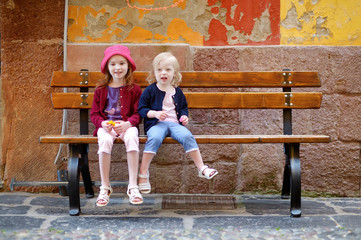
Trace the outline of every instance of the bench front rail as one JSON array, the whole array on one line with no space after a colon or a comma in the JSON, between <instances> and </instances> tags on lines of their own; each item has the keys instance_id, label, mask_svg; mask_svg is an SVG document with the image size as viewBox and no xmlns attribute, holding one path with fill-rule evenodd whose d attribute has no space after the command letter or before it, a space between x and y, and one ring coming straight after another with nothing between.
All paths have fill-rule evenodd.
<instances>
[{"instance_id":1,"label":"bench front rail","mask_svg":"<svg viewBox=\"0 0 361 240\"><path fill-rule=\"evenodd\" d=\"M330 141L330 137L325 135L292 135L292 109L317 109L321 107L322 93L318 92L292 92L290 88L317 87L321 86L320 80L316 72L298 72L283 71L279 72L182 72L182 79L181 88L186 88L185 93L189 109L283 109L283 124L284 134L270 135L193 135L199 144L259 144L283 143L285 150L285 162L282 192L282 198L288 198L291 194L290 213L292 217L301 217L301 173L299 149L301 143L326 143ZM79 215L80 211L79 182L79 176L81 172L87 197L94 197L88 162L88 144L97 144L97 138L88 134L88 111L92 106L93 93L88 90L96 86L97 81L104 76L99 72L53 72L51 86L55 88L74 88L80 90L76 92L53 92L52 97L53 109L80 109L80 135L49 135L40 137L40 143L69 144L70 152L68 167L68 186L70 210L69 215ZM147 72L135 72L136 84L144 88L149 85L146 81ZM210 88L204 92L192 92L192 88ZM170 138L166 138L163 143L172 144L177 142ZM146 143L147 136L140 136L140 143ZM227 92L218 92L219 88L231 89ZM241 87L257 91L240 91ZM123 143L118 138L115 143ZM271 91L267 88L276 89Z\"/></svg>"}]
</instances>

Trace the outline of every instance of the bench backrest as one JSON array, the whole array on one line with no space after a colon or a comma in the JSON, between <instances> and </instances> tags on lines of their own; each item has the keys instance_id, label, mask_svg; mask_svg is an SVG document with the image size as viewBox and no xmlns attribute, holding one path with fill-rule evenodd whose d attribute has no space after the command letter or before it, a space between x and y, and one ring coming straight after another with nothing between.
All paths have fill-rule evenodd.
<instances>
[{"instance_id":1,"label":"bench backrest","mask_svg":"<svg viewBox=\"0 0 361 240\"><path fill-rule=\"evenodd\" d=\"M322 93L318 92L291 92L291 88L320 87L321 83L317 72L303 72L282 71L278 72L182 72L182 82L180 86L182 89L187 88L184 92L187 99L189 108L208 109L284 109L284 134L292 134L292 122L291 109L309 109L320 108L322 99ZM87 117L87 110L91 108L93 97L93 93L89 90L95 87L98 80L104 78L103 74L99 72L89 72L85 71L75 72L67 72L57 71L52 74L51 87L74 88L78 88L79 92L54 92L52 95L52 102L55 109L80 109L81 111L81 134L86 134L87 128L82 125L88 124ZM135 82L143 88L149 85L146 79L148 72L135 72ZM194 92L190 88L203 88ZM211 90L207 88L218 88ZM268 90L262 88L272 88Z\"/></svg>"},{"instance_id":2,"label":"bench backrest","mask_svg":"<svg viewBox=\"0 0 361 240\"><path fill-rule=\"evenodd\" d=\"M181 88L276 88L283 89L283 92L223 92L185 92L188 102L189 108L208 108L229 109L262 108L282 109L293 108L320 108L322 96L322 93L312 92L303 92L289 93L293 87L321 87L320 80L317 73L313 72L182 72ZM98 72L54 72L51 83L51 87L63 87L67 88L72 87L85 88L86 90L81 92L55 93L52 94L52 100L54 108L59 109L86 109L91 108L93 94L88 92L89 88L94 88L98 80L104 77L102 73ZM135 72L136 83L144 88L149 85L145 80L148 74L147 72Z\"/></svg>"}]
</instances>

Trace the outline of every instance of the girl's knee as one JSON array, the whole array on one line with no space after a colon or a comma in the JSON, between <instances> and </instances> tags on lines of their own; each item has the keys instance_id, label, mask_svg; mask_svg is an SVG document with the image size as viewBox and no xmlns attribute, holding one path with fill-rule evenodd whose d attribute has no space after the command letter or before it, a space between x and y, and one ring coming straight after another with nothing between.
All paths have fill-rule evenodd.
<instances>
[{"instance_id":1,"label":"girl's knee","mask_svg":"<svg viewBox=\"0 0 361 240\"><path fill-rule=\"evenodd\" d=\"M148 136L147 141L148 144L156 145L160 145L163 142L164 138L158 135L151 135L153 136Z\"/></svg>"},{"instance_id":2,"label":"girl's knee","mask_svg":"<svg viewBox=\"0 0 361 240\"><path fill-rule=\"evenodd\" d=\"M195 141L195 140L194 136L190 133L189 133L185 135L185 139L188 141Z\"/></svg>"},{"instance_id":3,"label":"girl's knee","mask_svg":"<svg viewBox=\"0 0 361 240\"><path fill-rule=\"evenodd\" d=\"M99 139L98 141L99 145L103 145L112 146L114 141L112 138L107 137L105 138Z\"/></svg>"}]
</instances>

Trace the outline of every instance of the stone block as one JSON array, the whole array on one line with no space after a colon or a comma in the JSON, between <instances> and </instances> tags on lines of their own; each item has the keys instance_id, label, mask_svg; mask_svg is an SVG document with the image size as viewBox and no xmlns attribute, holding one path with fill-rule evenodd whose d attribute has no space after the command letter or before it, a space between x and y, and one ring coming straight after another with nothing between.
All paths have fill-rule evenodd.
<instances>
[{"instance_id":1,"label":"stone block","mask_svg":"<svg viewBox=\"0 0 361 240\"><path fill-rule=\"evenodd\" d=\"M232 109L213 109L215 110L211 110L211 124L239 124L240 116L240 111L242 110Z\"/></svg>"},{"instance_id":2,"label":"stone block","mask_svg":"<svg viewBox=\"0 0 361 240\"><path fill-rule=\"evenodd\" d=\"M331 143L309 144L302 144L300 149L301 155L301 169L302 189L307 191L324 192L335 194L341 196L359 196L359 181L360 165L359 163L360 147L359 143L351 142L332 141Z\"/></svg>"},{"instance_id":3,"label":"stone block","mask_svg":"<svg viewBox=\"0 0 361 240\"><path fill-rule=\"evenodd\" d=\"M241 134L283 134L282 110L276 109L271 109L273 110L267 109L268 110L260 109L242 109L241 112L241 125L240 123L241 130Z\"/></svg>"},{"instance_id":4,"label":"stone block","mask_svg":"<svg viewBox=\"0 0 361 240\"><path fill-rule=\"evenodd\" d=\"M243 144L241 150L239 166L239 181L237 187L238 190L243 191L250 191L259 190L263 191L272 189L273 190L280 190L282 184L283 172L284 165L285 163L283 151L283 144Z\"/></svg>"},{"instance_id":5,"label":"stone block","mask_svg":"<svg viewBox=\"0 0 361 240\"><path fill-rule=\"evenodd\" d=\"M193 67L194 71L235 71L239 70L238 65L239 65L238 61L240 56L239 52L234 48L196 48L195 51L193 61Z\"/></svg>"},{"instance_id":6,"label":"stone block","mask_svg":"<svg viewBox=\"0 0 361 240\"><path fill-rule=\"evenodd\" d=\"M205 164L223 163L227 163L231 162L235 163L238 162L239 158L240 150L240 144L201 144L199 145L203 160Z\"/></svg>"},{"instance_id":7,"label":"stone block","mask_svg":"<svg viewBox=\"0 0 361 240\"><path fill-rule=\"evenodd\" d=\"M226 135L239 134L240 130L240 129L239 125L215 124L203 124L205 125L197 124L193 124L188 126L187 126L194 135L221 134Z\"/></svg>"},{"instance_id":8,"label":"stone block","mask_svg":"<svg viewBox=\"0 0 361 240\"><path fill-rule=\"evenodd\" d=\"M185 182L183 176L183 163L177 163L179 164L165 165L159 165L155 167L151 165L150 172L150 182L152 186L152 193L178 193L184 191Z\"/></svg>"},{"instance_id":9,"label":"stone block","mask_svg":"<svg viewBox=\"0 0 361 240\"><path fill-rule=\"evenodd\" d=\"M347 141L361 141L361 96L345 96L340 99L340 109L341 113L340 116L338 132L340 140Z\"/></svg>"},{"instance_id":10,"label":"stone block","mask_svg":"<svg viewBox=\"0 0 361 240\"><path fill-rule=\"evenodd\" d=\"M220 173L211 180L208 180L204 178L198 178L198 172L195 166L191 166L192 170L188 172L188 180L187 193L200 194L200 193L204 194L217 193L229 194L234 192L237 180L236 177L236 169L237 163L227 164L218 161L208 165L209 167L217 169L217 171Z\"/></svg>"},{"instance_id":11,"label":"stone block","mask_svg":"<svg viewBox=\"0 0 361 240\"><path fill-rule=\"evenodd\" d=\"M207 109L190 109L189 112L189 120L190 124L202 124L209 123L211 120L211 110Z\"/></svg>"},{"instance_id":12,"label":"stone block","mask_svg":"<svg viewBox=\"0 0 361 240\"><path fill-rule=\"evenodd\" d=\"M191 62L188 60L192 58L191 57L190 49L189 45L184 44L174 45L160 45L128 44L123 44L130 49L131 55L135 62L137 67L136 71L150 71L152 67L152 62L155 56L160 53L168 51L172 53L177 59L180 65L182 71L187 71L191 70L192 66ZM77 44L69 44L67 54L68 54L67 63L69 71L78 71L81 69L87 69L90 71L100 71L100 65L102 60L104 56L104 50L108 47L119 43L115 43L113 44L87 45Z\"/></svg>"}]
</instances>

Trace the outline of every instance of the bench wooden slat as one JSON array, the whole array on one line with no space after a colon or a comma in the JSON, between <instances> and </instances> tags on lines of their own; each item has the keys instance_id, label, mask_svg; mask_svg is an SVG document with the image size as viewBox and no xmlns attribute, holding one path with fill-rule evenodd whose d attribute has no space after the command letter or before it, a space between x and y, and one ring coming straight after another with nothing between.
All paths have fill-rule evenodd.
<instances>
[{"instance_id":1,"label":"bench wooden slat","mask_svg":"<svg viewBox=\"0 0 361 240\"><path fill-rule=\"evenodd\" d=\"M287 83L285 83L285 79L284 72L182 72L182 80L181 87L190 87L194 88L211 87L320 87L321 83L317 72L286 72L290 74L287 79ZM52 76L51 85L53 87L95 87L98 80L104 78L104 75L100 72L88 72L87 80L87 84L84 84L84 77L85 71L81 77L80 72L69 72L55 71ZM145 87L149 85L146 79L148 72L135 72L136 83L142 87Z\"/></svg>"},{"instance_id":2,"label":"bench wooden slat","mask_svg":"<svg viewBox=\"0 0 361 240\"><path fill-rule=\"evenodd\" d=\"M323 135L193 135L199 144L226 144L235 143L233 144L242 143L305 143L326 143L330 142L330 137ZM73 144L77 143L92 144L97 144L97 137L90 135L48 135L46 136L41 136L39 139L40 143L56 143ZM164 143L177 143L176 141L169 137L164 139ZM145 136L139 136L139 143L146 143L147 137ZM123 143L118 137L115 141L117 143Z\"/></svg>"},{"instance_id":3,"label":"bench wooden slat","mask_svg":"<svg viewBox=\"0 0 361 240\"><path fill-rule=\"evenodd\" d=\"M314 93L306 92L292 93L292 97L290 97L289 102L290 104L286 105L287 101L285 94L288 93L278 92L224 92L220 93L185 93L189 108L206 109L273 109L296 108L320 108L322 99L322 93Z\"/></svg>"},{"instance_id":4,"label":"bench wooden slat","mask_svg":"<svg viewBox=\"0 0 361 240\"><path fill-rule=\"evenodd\" d=\"M290 96L288 101L286 95L292 93L276 92L220 92L216 93L192 92L185 92L189 108L194 109L264 109L278 109L293 108L297 109L316 108L320 108L322 99L322 93L312 92L293 92L291 98ZM52 93L52 99L53 105L55 109L90 109L92 104L94 93Z\"/></svg>"}]
</instances>

